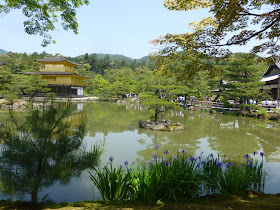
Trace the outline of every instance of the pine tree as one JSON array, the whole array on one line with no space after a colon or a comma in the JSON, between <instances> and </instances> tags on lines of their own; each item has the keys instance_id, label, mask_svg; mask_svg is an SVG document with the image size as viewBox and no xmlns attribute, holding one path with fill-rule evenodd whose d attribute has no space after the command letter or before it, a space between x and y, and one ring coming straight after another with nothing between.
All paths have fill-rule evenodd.
<instances>
[{"instance_id":1,"label":"pine tree","mask_svg":"<svg viewBox=\"0 0 280 210\"><path fill-rule=\"evenodd\" d=\"M49 106L45 106L40 110L31 106L23 120L19 119L12 114L10 119L11 123L7 124L4 131L0 131L0 139L3 143L0 155L0 180L2 189L5 193L12 194L30 194L33 203L38 203L38 194L42 189L50 186L57 182L61 184L66 184L70 182L71 178L79 176L84 169L94 167L98 162L101 152L99 147L95 146L88 152L81 149L85 132L85 128L84 124L80 124L74 130L66 120L71 114L69 105L61 109L54 106L53 101Z\"/></svg>"},{"instance_id":2,"label":"pine tree","mask_svg":"<svg viewBox=\"0 0 280 210\"><path fill-rule=\"evenodd\" d=\"M257 98L260 93L260 88L264 83L260 81L262 73L266 66L264 63L257 63L255 55L243 53L236 53L229 58L229 63L225 70L224 77L225 75L226 84L223 85L224 89L223 95L228 98L237 99L238 97L241 99Z\"/></svg>"}]
</instances>

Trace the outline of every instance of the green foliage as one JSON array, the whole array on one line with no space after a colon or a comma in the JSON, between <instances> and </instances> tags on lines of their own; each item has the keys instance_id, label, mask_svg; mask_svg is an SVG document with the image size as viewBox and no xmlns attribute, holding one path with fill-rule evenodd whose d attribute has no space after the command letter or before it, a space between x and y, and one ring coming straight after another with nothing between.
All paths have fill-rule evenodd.
<instances>
[{"instance_id":1,"label":"green foliage","mask_svg":"<svg viewBox=\"0 0 280 210\"><path fill-rule=\"evenodd\" d=\"M50 90L46 81L42 79L42 76L37 74L34 74L27 77L27 80L25 84L24 91L30 98L31 99L32 99L39 93L46 93L50 91Z\"/></svg>"},{"instance_id":2,"label":"green foliage","mask_svg":"<svg viewBox=\"0 0 280 210\"><path fill-rule=\"evenodd\" d=\"M240 165L234 164L231 166L226 170L224 172L220 171L217 175L218 176L217 181L218 179L217 184L219 188L221 193L226 194L233 194L246 191L247 190L253 190L260 191L263 189L265 180L265 173L262 169L263 167L263 163L262 161L259 165L258 161L256 161L251 159L249 160L248 160L246 164L242 164Z\"/></svg>"},{"instance_id":3,"label":"green foliage","mask_svg":"<svg viewBox=\"0 0 280 210\"><path fill-rule=\"evenodd\" d=\"M249 111L253 110L251 111L263 110L263 111L267 109L263 108L261 108L261 107L257 105L245 104L240 104L239 107L241 111Z\"/></svg>"},{"instance_id":4,"label":"green foliage","mask_svg":"<svg viewBox=\"0 0 280 210\"><path fill-rule=\"evenodd\" d=\"M267 52L273 55L279 50L279 46L277 43L279 27L278 20L279 22L280 17L278 13L279 7L279 2L273 0L263 1L264 0L255 1L251 0L247 1L229 1L225 4L223 0L211 1L201 0L197 1L181 0L165 0L164 6L170 10L181 11L185 11L203 9L207 13L209 10L209 17L203 17L200 21L190 23L189 25L193 31L191 33L177 34L168 34L163 37L159 37L155 42L155 43L167 46L160 52L163 54L170 54L177 51L179 49L183 49L187 52L194 52L207 54L210 56L216 55L220 56L225 54L229 51L227 47L233 45L246 45L251 40L266 40L264 43L262 42L255 45L252 51L253 53L269 51Z\"/></svg>"},{"instance_id":5,"label":"green foliage","mask_svg":"<svg viewBox=\"0 0 280 210\"><path fill-rule=\"evenodd\" d=\"M266 64L257 62L257 58L255 55L243 53L236 53L229 57L227 61L227 65L225 66L224 73L224 79L228 82L223 85L224 90L223 95L227 97L232 99L237 98L258 98L260 92L259 88L265 83L259 81L266 67Z\"/></svg>"},{"instance_id":6,"label":"green foliage","mask_svg":"<svg viewBox=\"0 0 280 210\"><path fill-rule=\"evenodd\" d=\"M205 159L200 158L187 157L183 150L182 153L178 152L176 156L160 158L156 154L153 156L154 161L144 166L139 165L136 168L133 164L129 167L127 162L125 162L125 168L121 165L114 169L112 167L112 163L101 168L96 169L96 175L90 175L93 182L98 188L104 200L129 200L145 202L168 201L176 201L180 199L188 199L196 197L206 193L215 193L230 194L239 193L248 190L263 191L265 182L265 173L263 167L263 161L259 162L250 158L247 153L245 163L231 163L230 161L225 164L222 163L219 156L215 159L211 154ZM166 149L166 156L168 152Z\"/></svg>"},{"instance_id":7,"label":"green foliage","mask_svg":"<svg viewBox=\"0 0 280 210\"><path fill-rule=\"evenodd\" d=\"M221 101L223 104L223 108L233 108L233 104L230 104L227 99L221 99Z\"/></svg>"},{"instance_id":8,"label":"green foliage","mask_svg":"<svg viewBox=\"0 0 280 210\"><path fill-rule=\"evenodd\" d=\"M0 140L4 141L0 155L1 160L0 165L0 180L4 193L13 194L23 194L27 193L31 195L33 204L38 202L38 193L44 188L53 185L56 181L63 185L69 183L71 178L79 176L83 170L94 167L98 163L101 152L100 147L96 145L89 151L84 151L81 147L83 142L85 127L83 123L74 128L67 122L67 118L71 113L68 105L62 108L55 108L52 101L48 106L44 105L42 109L38 109L31 106L25 115L19 119L12 113L10 117L10 123L5 124L5 129L0 131Z\"/></svg>"},{"instance_id":9,"label":"green foliage","mask_svg":"<svg viewBox=\"0 0 280 210\"><path fill-rule=\"evenodd\" d=\"M117 201L124 200L127 198L129 190L129 186L128 184L130 179L130 175L129 173L125 173L120 169L122 168L114 168L112 167L112 163L110 161L109 165L106 166L101 169L97 169L95 168L96 175L94 177L94 175L90 173L90 178L95 185L99 190L103 199L107 201L109 200L114 201L112 200Z\"/></svg>"},{"instance_id":10,"label":"green foliage","mask_svg":"<svg viewBox=\"0 0 280 210\"><path fill-rule=\"evenodd\" d=\"M64 30L73 30L74 34L78 34L78 24L76 16L76 9L83 5L88 5L90 1L86 0L58 1L47 1L39 0L21 1L18 0L14 1L4 1L4 3L0 4L0 14L4 14L8 13L12 10L17 9L22 9L25 16L28 19L24 21L24 29L26 33L31 35L38 34L44 38L41 46L46 46L52 42L55 43L50 34L48 32L56 30L55 24L60 16L62 21L61 25Z\"/></svg>"},{"instance_id":11,"label":"green foliage","mask_svg":"<svg viewBox=\"0 0 280 210\"><path fill-rule=\"evenodd\" d=\"M159 98L159 96L151 94L147 93L149 94L143 94L140 96L140 100L143 105L149 107L147 108L154 111L154 117L153 117L155 122L159 121L158 120L158 116L160 113L164 113L166 111L170 108L176 108L176 104L173 102L171 102L167 99L169 98Z\"/></svg>"}]
</instances>

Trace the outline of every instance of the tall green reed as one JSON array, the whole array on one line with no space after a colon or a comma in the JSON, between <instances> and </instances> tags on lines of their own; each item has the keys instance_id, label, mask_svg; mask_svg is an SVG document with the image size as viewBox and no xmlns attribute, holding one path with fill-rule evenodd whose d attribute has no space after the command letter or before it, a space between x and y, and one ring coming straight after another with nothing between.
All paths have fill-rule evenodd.
<instances>
[{"instance_id":1,"label":"tall green reed","mask_svg":"<svg viewBox=\"0 0 280 210\"><path fill-rule=\"evenodd\" d=\"M129 168L127 160L125 163L125 168L120 167L114 168L112 166L113 157L110 157L110 163L101 168L95 169L95 175L90 174L90 178L99 190L104 200L132 200L144 202L152 202L160 200L169 200L176 201L179 199L184 199L193 198L204 194L215 193L235 193L247 190L263 191L265 182L265 173L263 169L263 160L259 161L252 159L249 155L245 155L245 162L241 163L231 163L230 161L223 163L219 156L216 158L211 154L206 158L187 156L185 150L168 158L168 150L164 151L164 157L158 157L158 150L153 156L154 161L143 166L140 163L137 167L132 164ZM154 147L158 149L158 144ZM261 152L261 156L265 155Z\"/></svg>"},{"instance_id":2,"label":"tall green reed","mask_svg":"<svg viewBox=\"0 0 280 210\"><path fill-rule=\"evenodd\" d=\"M95 172L94 176L91 172L90 174L90 178L95 185L98 189L101 195L104 200L114 200L116 201L125 200L128 198L129 188L129 183L131 179L130 177L130 173L125 173L121 165L117 168L113 168L112 164L113 158L111 157L110 156L111 162L100 169L94 168Z\"/></svg>"}]
</instances>

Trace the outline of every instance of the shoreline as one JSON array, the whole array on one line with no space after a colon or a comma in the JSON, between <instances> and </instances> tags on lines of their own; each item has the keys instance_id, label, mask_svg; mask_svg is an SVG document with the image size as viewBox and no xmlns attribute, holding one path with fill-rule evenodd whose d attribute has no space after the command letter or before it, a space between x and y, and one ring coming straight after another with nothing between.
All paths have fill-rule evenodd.
<instances>
[{"instance_id":1,"label":"shoreline","mask_svg":"<svg viewBox=\"0 0 280 210\"><path fill-rule=\"evenodd\" d=\"M255 110L241 110L238 108L222 108L223 104L218 102L204 101L195 101L190 104L187 103L186 110L195 111L204 111L213 114L220 114L236 116L240 116L249 117L268 120L280 121L280 109L272 109L272 108L264 110L259 111ZM139 102L138 98L124 99L104 99L94 96L90 97L70 98L56 98L53 102L59 103L68 102L69 100L73 103L81 103L99 101L106 101L115 103L120 104L125 104ZM16 99L13 105L9 105L8 101L4 99L0 99L0 111L6 111L10 109L17 111L24 111L28 104L28 98L23 99ZM44 97L35 97L33 104L35 107L41 107L46 98ZM266 109L262 107L258 106L260 109Z\"/></svg>"},{"instance_id":2,"label":"shoreline","mask_svg":"<svg viewBox=\"0 0 280 210\"><path fill-rule=\"evenodd\" d=\"M65 210L82 209L123 209L121 208L130 209L189 209L187 208L196 209L263 209L280 209L280 194L274 195L248 191L239 194L231 195L217 195L217 194L202 196L202 197L185 200L180 200L172 202L171 201L167 202L160 201L153 203L145 203L129 201L105 201L97 200L68 203L52 204L54 203L43 203L33 204L30 202L19 201L1 200L0 203L0 209L61 209Z\"/></svg>"}]
</instances>

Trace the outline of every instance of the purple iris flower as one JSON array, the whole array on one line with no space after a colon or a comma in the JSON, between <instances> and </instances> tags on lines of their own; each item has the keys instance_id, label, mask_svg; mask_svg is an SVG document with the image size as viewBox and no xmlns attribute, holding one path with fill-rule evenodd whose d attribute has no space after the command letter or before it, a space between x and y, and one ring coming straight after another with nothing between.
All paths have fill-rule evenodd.
<instances>
[{"instance_id":1,"label":"purple iris flower","mask_svg":"<svg viewBox=\"0 0 280 210\"><path fill-rule=\"evenodd\" d=\"M261 157L265 156L266 155L262 152L260 153Z\"/></svg>"},{"instance_id":2,"label":"purple iris flower","mask_svg":"<svg viewBox=\"0 0 280 210\"><path fill-rule=\"evenodd\" d=\"M156 159L157 157L157 155L155 153L153 156L153 159Z\"/></svg>"},{"instance_id":3,"label":"purple iris flower","mask_svg":"<svg viewBox=\"0 0 280 210\"><path fill-rule=\"evenodd\" d=\"M165 161L165 165L168 166L169 164L169 162L167 161Z\"/></svg>"},{"instance_id":4,"label":"purple iris flower","mask_svg":"<svg viewBox=\"0 0 280 210\"><path fill-rule=\"evenodd\" d=\"M232 163L229 161L226 165L227 169L228 168L232 166Z\"/></svg>"},{"instance_id":5,"label":"purple iris flower","mask_svg":"<svg viewBox=\"0 0 280 210\"><path fill-rule=\"evenodd\" d=\"M127 166L126 168L128 172L130 170Z\"/></svg>"},{"instance_id":6,"label":"purple iris flower","mask_svg":"<svg viewBox=\"0 0 280 210\"><path fill-rule=\"evenodd\" d=\"M120 163L118 166L119 169L122 169L123 167Z\"/></svg>"},{"instance_id":7,"label":"purple iris flower","mask_svg":"<svg viewBox=\"0 0 280 210\"><path fill-rule=\"evenodd\" d=\"M128 164L128 161L126 161L124 162L125 166L128 166L129 162Z\"/></svg>"},{"instance_id":8,"label":"purple iris flower","mask_svg":"<svg viewBox=\"0 0 280 210\"><path fill-rule=\"evenodd\" d=\"M158 149L159 145L157 144L153 147L156 149Z\"/></svg>"},{"instance_id":9,"label":"purple iris flower","mask_svg":"<svg viewBox=\"0 0 280 210\"><path fill-rule=\"evenodd\" d=\"M204 161L201 161L200 164L204 164Z\"/></svg>"},{"instance_id":10,"label":"purple iris flower","mask_svg":"<svg viewBox=\"0 0 280 210\"><path fill-rule=\"evenodd\" d=\"M115 159L111 156L109 159L110 162L111 160L111 162Z\"/></svg>"},{"instance_id":11,"label":"purple iris flower","mask_svg":"<svg viewBox=\"0 0 280 210\"><path fill-rule=\"evenodd\" d=\"M211 153L209 156L213 158L213 154Z\"/></svg>"},{"instance_id":12,"label":"purple iris flower","mask_svg":"<svg viewBox=\"0 0 280 210\"><path fill-rule=\"evenodd\" d=\"M254 155L258 154L256 153L258 152L254 152Z\"/></svg>"},{"instance_id":13,"label":"purple iris flower","mask_svg":"<svg viewBox=\"0 0 280 210\"><path fill-rule=\"evenodd\" d=\"M165 150L164 153L165 154L167 155L169 152L168 150Z\"/></svg>"},{"instance_id":14,"label":"purple iris flower","mask_svg":"<svg viewBox=\"0 0 280 210\"><path fill-rule=\"evenodd\" d=\"M135 162L133 160L132 165L135 165Z\"/></svg>"},{"instance_id":15,"label":"purple iris flower","mask_svg":"<svg viewBox=\"0 0 280 210\"><path fill-rule=\"evenodd\" d=\"M189 161L193 162L194 161L196 160L192 155L189 159Z\"/></svg>"},{"instance_id":16,"label":"purple iris flower","mask_svg":"<svg viewBox=\"0 0 280 210\"><path fill-rule=\"evenodd\" d=\"M182 153L186 153L186 152L183 148Z\"/></svg>"},{"instance_id":17,"label":"purple iris flower","mask_svg":"<svg viewBox=\"0 0 280 210\"><path fill-rule=\"evenodd\" d=\"M252 168L252 165L250 164L247 165L249 166L247 167Z\"/></svg>"},{"instance_id":18,"label":"purple iris flower","mask_svg":"<svg viewBox=\"0 0 280 210\"><path fill-rule=\"evenodd\" d=\"M221 168L223 164L221 163L223 162L218 162L217 164L218 168Z\"/></svg>"},{"instance_id":19,"label":"purple iris flower","mask_svg":"<svg viewBox=\"0 0 280 210\"><path fill-rule=\"evenodd\" d=\"M249 159L250 155L248 154L247 153L244 157L244 158Z\"/></svg>"},{"instance_id":20,"label":"purple iris flower","mask_svg":"<svg viewBox=\"0 0 280 210\"><path fill-rule=\"evenodd\" d=\"M200 167L201 163L199 163L198 162L197 167Z\"/></svg>"}]
</instances>

